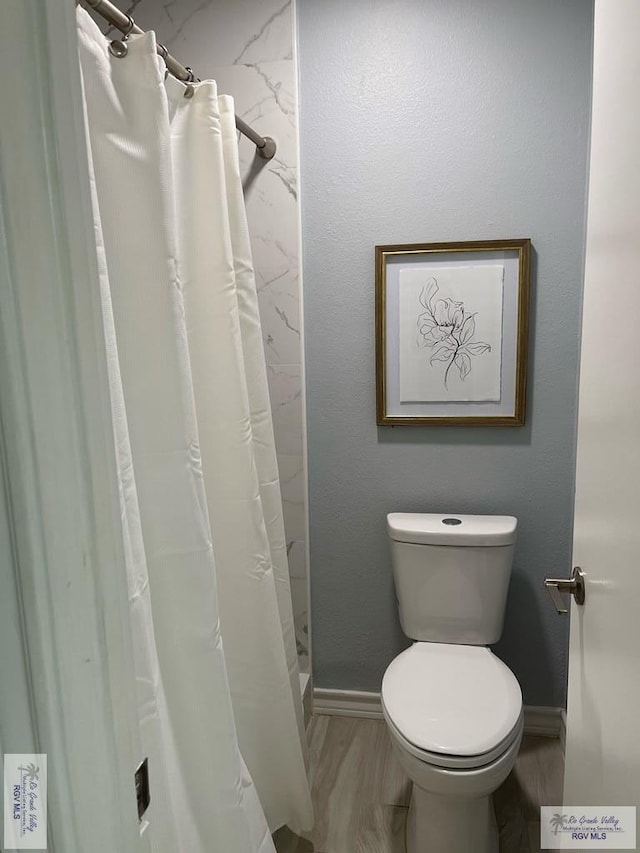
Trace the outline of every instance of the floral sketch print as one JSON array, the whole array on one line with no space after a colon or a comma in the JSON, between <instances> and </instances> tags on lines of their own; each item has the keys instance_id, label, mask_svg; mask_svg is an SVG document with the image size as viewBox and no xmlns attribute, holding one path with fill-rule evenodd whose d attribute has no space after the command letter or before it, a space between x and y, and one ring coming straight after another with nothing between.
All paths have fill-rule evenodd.
<instances>
[{"instance_id":1,"label":"floral sketch print","mask_svg":"<svg viewBox=\"0 0 640 853\"><path fill-rule=\"evenodd\" d=\"M477 313L467 313L463 302L457 302L450 298L436 298L439 288L436 279L432 277L427 282L420 295L419 300L425 311L417 316L417 343L419 347L425 347L431 350L429 362L432 367L435 362L448 362L444 374L444 387L448 388L449 373L453 365L459 371L460 379L464 381L472 369L472 358L491 351L491 346L487 343L474 340Z\"/></svg>"}]
</instances>

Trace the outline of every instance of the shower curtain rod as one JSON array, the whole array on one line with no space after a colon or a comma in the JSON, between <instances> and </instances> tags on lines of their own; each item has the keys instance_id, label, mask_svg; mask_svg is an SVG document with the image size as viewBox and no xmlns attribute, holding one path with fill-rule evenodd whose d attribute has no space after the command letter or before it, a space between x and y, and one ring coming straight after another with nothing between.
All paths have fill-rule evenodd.
<instances>
[{"instance_id":1,"label":"shower curtain rod","mask_svg":"<svg viewBox=\"0 0 640 853\"><path fill-rule=\"evenodd\" d=\"M137 25L131 16L125 13L108 0L81 0L87 5L122 33L126 38L130 33L145 34L143 30ZM276 152L276 143L270 136L262 137L249 125L236 115L235 122L237 130L249 139L256 145L257 153L262 159L268 160L272 159ZM157 52L163 59L169 72L175 77L184 82L195 82L197 79L191 69L182 65L169 53L164 45L157 43Z\"/></svg>"}]
</instances>

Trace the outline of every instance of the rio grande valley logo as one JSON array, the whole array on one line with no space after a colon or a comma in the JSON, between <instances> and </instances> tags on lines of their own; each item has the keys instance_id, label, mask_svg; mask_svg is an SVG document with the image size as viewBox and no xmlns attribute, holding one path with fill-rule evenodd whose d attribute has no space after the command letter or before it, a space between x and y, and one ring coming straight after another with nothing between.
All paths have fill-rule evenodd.
<instances>
[{"instance_id":1,"label":"rio grande valley logo","mask_svg":"<svg viewBox=\"0 0 640 853\"><path fill-rule=\"evenodd\" d=\"M34 850L45 850L47 842L46 819L46 755L5 754L4 759L4 839L6 848L17 850L27 849Z\"/></svg>"},{"instance_id":2,"label":"rio grande valley logo","mask_svg":"<svg viewBox=\"0 0 640 853\"><path fill-rule=\"evenodd\" d=\"M602 849L635 850L636 822L635 807L617 807L597 806L593 807L541 807L541 849L553 848L564 850L579 849L583 850Z\"/></svg>"}]
</instances>

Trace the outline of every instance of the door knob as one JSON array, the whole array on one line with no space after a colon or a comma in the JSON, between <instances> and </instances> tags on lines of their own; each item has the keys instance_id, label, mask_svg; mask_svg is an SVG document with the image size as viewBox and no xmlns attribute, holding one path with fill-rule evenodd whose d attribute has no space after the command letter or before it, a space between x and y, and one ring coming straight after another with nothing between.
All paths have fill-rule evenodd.
<instances>
[{"instance_id":1,"label":"door knob","mask_svg":"<svg viewBox=\"0 0 640 853\"><path fill-rule=\"evenodd\" d=\"M559 614L563 614L569 612L560 593L569 593L573 595L577 605L584 605L585 599L585 589L584 574L581 568L576 566L572 571L571 579L564 579L548 578L544 580L544 584L550 595L556 609Z\"/></svg>"}]
</instances>

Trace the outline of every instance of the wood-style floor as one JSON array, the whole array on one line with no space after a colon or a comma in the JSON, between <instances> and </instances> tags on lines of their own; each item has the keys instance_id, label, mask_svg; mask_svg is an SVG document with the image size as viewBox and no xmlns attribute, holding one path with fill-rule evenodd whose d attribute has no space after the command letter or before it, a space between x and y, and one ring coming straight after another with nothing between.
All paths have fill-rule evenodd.
<instances>
[{"instance_id":1,"label":"wood-style floor","mask_svg":"<svg viewBox=\"0 0 640 853\"><path fill-rule=\"evenodd\" d=\"M405 853L405 822L412 788L393 752L384 721L335 716L314 716L308 730L311 757L310 775L316 819L314 830L304 838L296 837L286 828L275 834L277 853ZM493 797L500 834L500 853L539 853L539 806L560 804L562 800L563 766L562 749L559 740L525 735L514 771ZM433 850L424 853L445 853Z\"/></svg>"}]
</instances>

